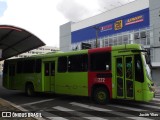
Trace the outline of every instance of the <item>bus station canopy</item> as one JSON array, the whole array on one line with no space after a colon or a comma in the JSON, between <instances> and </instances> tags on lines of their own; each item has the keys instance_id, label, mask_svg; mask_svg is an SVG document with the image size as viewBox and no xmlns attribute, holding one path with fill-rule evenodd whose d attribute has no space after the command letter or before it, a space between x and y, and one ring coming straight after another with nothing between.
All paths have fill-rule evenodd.
<instances>
[{"instance_id":1,"label":"bus station canopy","mask_svg":"<svg viewBox=\"0 0 160 120\"><path fill-rule=\"evenodd\" d=\"M43 42L37 37L31 33L23 29L17 27L6 25L0 25L0 51L1 55L0 56L0 60L3 60L17 55L28 51L45 45L45 43Z\"/></svg>"}]
</instances>

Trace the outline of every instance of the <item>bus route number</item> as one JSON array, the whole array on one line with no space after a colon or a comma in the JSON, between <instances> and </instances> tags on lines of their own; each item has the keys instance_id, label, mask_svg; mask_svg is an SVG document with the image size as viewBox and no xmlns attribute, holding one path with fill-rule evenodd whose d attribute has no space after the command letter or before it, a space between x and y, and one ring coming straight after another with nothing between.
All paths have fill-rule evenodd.
<instances>
[{"instance_id":1,"label":"bus route number","mask_svg":"<svg viewBox=\"0 0 160 120\"><path fill-rule=\"evenodd\" d=\"M105 78L96 78L96 80L95 78L96 82L105 83Z\"/></svg>"}]
</instances>

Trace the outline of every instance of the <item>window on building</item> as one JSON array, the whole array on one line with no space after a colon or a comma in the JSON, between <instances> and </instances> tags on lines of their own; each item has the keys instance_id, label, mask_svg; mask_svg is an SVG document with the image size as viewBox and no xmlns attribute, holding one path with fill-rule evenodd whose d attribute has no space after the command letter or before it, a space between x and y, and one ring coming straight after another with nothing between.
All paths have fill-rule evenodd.
<instances>
[{"instance_id":1,"label":"window on building","mask_svg":"<svg viewBox=\"0 0 160 120\"><path fill-rule=\"evenodd\" d=\"M94 53L90 55L90 62L91 66L90 64L90 70L93 71L102 71L111 70L111 53L109 52L104 52L100 53Z\"/></svg>"},{"instance_id":2,"label":"window on building","mask_svg":"<svg viewBox=\"0 0 160 120\"><path fill-rule=\"evenodd\" d=\"M146 31L143 31L141 32L140 33L141 38L146 38Z\"/></svg>"},{"instance_id":3,"label":"window on building","mask_svg":"<svg viewBox=\"0 0 160 120\"><path fill-rule=\"evenodd\" d=\"M137 33L134 33L134 39L137 40L135 39L140 39L140 35L138 31Z\"/></svg>"},{"instance_id":4,"label":"window on building","mask_svg":"<svg viewBox=\"0 0 160 120\"><path fill-rule=\"evenodd\" d=\"M109 46L108 39L105 39L105 46Z\"/></svg>"},{"instance_id":5,"label":"window on building","mask_svg":"<svg viewBox=\"0 0 160 120\"><path fill-rule=\"evenodd\" d=\"M123 44L128 44L129 42L129 40L128 35L124 35L123 38Z\"/></svg>"},{"instance_id":6,"label":"window on building","mask_svg":"<svg viewBox=\"0 0 160 120\"><path fill-rule=\"evenodd\" d=\"M83 72L88 70L88 55L84 54L86 55L77 55L69 56L68 59L68 71L71 72Z\"/></svg>"},{"instance_id":7,"label":"window on building","mask_svg":"<svg viewBox=\"0 0 160 120\"><path fill-rule=\"evenodd\" d=\"M118 45L122 45L123 43L122 36L118 36Z\"/></svg>"},{"instance_id":8,"label":"window on building","mask_svg":"<svg viewBox=\"0 0 160 120\"><path fill-rule=\"evenodd\" d=\"M67 57L59 57L58 60L58 72L66 72L67 70Z\"/></svg>"},{"instance_id":9,"label":"window on building","mask_svg":"<svg viewBox=\"0 0 160 120\"><path fill-rule=\"evenodd\" d=\"M109 46L112 46L113 44L113 39L111 38L109 38Z\"/></svg>"},{"instance_id":10,"label":"window on building","mask_svg":"<svg viewBox=\"0 0 160 120\"><path fill-rule=\"evenodd\" d=\"M115 37L113 38L114 44L115 45L117 45L117 37Z\"/></svg>"}]
</instances>

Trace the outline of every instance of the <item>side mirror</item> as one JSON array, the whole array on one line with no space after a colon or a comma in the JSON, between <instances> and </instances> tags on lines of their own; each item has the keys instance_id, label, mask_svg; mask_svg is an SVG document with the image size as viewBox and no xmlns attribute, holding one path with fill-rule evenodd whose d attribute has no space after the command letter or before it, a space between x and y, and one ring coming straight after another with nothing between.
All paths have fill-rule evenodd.
<instances>
[{"instance_id":1,"label":"side mirror","mask_svg":"<svg viewBox=\"0 0 160 120\"><path fill-rule=\"evenodd\" d=\"M149 64L151 63L150 56L146 55L145 58L146 56L146 63Z\"/></svg>"}]
</instances>

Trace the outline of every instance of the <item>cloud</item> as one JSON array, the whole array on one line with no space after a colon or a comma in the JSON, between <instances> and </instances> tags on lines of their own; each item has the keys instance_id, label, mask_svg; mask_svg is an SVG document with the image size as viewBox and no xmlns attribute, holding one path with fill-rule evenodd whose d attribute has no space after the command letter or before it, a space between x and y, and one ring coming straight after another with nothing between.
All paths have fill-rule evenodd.
<instances>
[{"instance_id":1,"label":"cloud","mask_svg":"<svg viewBox=\"0 0 160 120\"><path fill-rule=\"evenodd\" d=\"M74 22L85 18L87 15L88 12L89 14L89 10L85 7L74 0L61 0L57 6L57 10L61 12L67 19Z\"/></svg>"},{"instance_id":2,"label":"cloud","mask_svg":"<svg viewBox=\"0 0 160 120\"><path fill-rule=\"evenodd\" d=\"M3 16L3 15L7 8L7 2L5 1L0 1L0 17Z\"/></svg>"},{"instance_id":3,"label":"cloud","mask_svg":"<svg viewBox=\"0 0 160 120\"><path fill-rule=\"evenodd\" d=\"M136 0L98 0L99 8L100 6L101 10L105 10L103 11L109 10L122 5L125 4L126 4L130 2L134 1Z\"/></svg>"},{"instance_id":4,"label":"cloud","mask_svg":"<svg viewBox=\"0 0 160 120\"><path fill-rule=\"evenodd\" d=\"M57 8L57 10L61 12L65 17L66 18L70 21L76 22L90 17L95 15L106 11L114 8L120 6L129 2L136 1L134 0L94 0L94 3L93 0L87 0L83 1L77 0L62 0L58 3Z\"/></svg>"}]
</instances>

